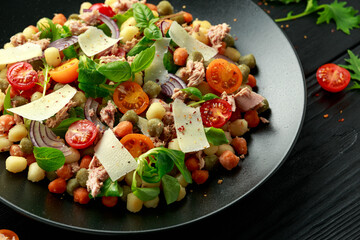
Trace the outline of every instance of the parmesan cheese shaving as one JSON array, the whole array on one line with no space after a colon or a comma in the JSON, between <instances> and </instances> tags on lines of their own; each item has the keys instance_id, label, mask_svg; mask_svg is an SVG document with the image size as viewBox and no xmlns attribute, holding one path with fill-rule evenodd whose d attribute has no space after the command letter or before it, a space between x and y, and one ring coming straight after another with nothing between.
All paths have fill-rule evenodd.
<instances>
[{"instance_id":1,"label":"parmesan cheese shaving","mask_svg":"<svg viewBox=\"0 0 360 240\"><path fill-rule=\"evenodd\" d=\"M121 177L137 168L137 162L127 150L120 142L116 137L112 130L108 128L104 133L102 138L97 144L94 149L95 151L95 155L99 160L104 167L112 181L116 181Z\"/></svg>"},{"instance_id":2,"label":"parmesan cheese shaving","mask_svg":"<svg viewBox=\"0 0 360 240\"><path fill-rule=\"evenodd\" d=\"M199 107L195 108L187 106L185 103L176 98L172 105L174 116L174 120L179 146L182 151L186 153L199 151L209 147L210 146L207 140L204 129L201 116L200 109Z\"/></svg>"},{"instance_id":3,"label":"parmesan cheese shaving","mask_svg":"<svg viewBox=\"0 0 360 240\"><path fill-rule=\"evenodd\" d=\"M187 31L180 25L175 21L171 24L171 26L169 30L169 34L172 40L178 45L182 48L186 49L189 55L193 52L198 51L196 52L200 52L203 56L205 61L207 61L213 57L217 54L217 50L208 46L189 35Z\"/></svg>"},{"instance_id":4,"label":"parmesan cheese shaving","mask_svg":"<svg viewBox=\"0 0 360 240\"><path fill-rule=\"evenodd\" d=\"M13 47L5 49L0 49L0 65L13 63L23 61L42 56L43 54L41 47L39 45L32 43L25 43L25 44L15 47Z\"/></svg>"},{"instance_id":5,"label":"parmesan cheese shaving","mask_svg":"<svg viewBox=\"0 0 360 240\"><path fill-rule=\"evenodd\" d=\"M89 27L89 29L78 37L78 41L81 49L86 55L90 57L95 55L111 47L117 43L121 38L116 39L108 37L103 31L95 27Z\"/></svg>"},{"instance_id":6,"label":"parmesan cheese shaving","mask_svg":"<svg viewBox=\"0 0 360 240\"><path fill-rule=\"evenodd\" d=\"M58 90L47 95L37 100L21 106L13 108L7 109L7 111L17 114L25 118L30 120L41 121L47 119L51 117L61 110L73 97L77 91L76 89L67 84L63 87Z\"/></svg>"},{"instance_id":7,"label":"parmesan cheese shaving","mask_svg":"<svg viewBox=\"0 0 360 240\"><path fill-rule=\"evenodd\" d=\"M144 78L145 82L148 81L155 81L160 84L164 84L168 79L168 72L163 63L163 59L165 54L168 50L168 47L171 39L169 38L165 38L158 40L154 43L155 49L155 56L153 61L149 67L145 70L145 76Z\"/></svg>"}]
</instances>

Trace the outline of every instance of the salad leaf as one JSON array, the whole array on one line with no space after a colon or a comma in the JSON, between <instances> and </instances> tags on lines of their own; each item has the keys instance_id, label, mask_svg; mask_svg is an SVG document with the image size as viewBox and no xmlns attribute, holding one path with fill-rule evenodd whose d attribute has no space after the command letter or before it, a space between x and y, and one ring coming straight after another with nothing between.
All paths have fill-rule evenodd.
<instances>
[{"instance_id":1,"label":"salad leaf","mask_svg":"<svg viewBox=\"0 0 360 240\"><path fill-rule=\"evenodd\" d=\"M62 25L57 26L57 25L53 23L51 19L45 18L45 21L39 21L41 22L37 24L37 27L41 33L40 35L40 39L47 38L49 38L51 42L59 39L62 38L68 37L72 35L71 32L67 26L60 26ZM47 21L46 22L46 23L43 22Z\"/></svg>"},{"instance_id":2,"label":"salad leaf","mask_svg":"<svg viewBox=\"0 0 360 240\"><path fill-rule=\"evenodd\" d=\"M62 51L64 52L63 53L66 59L78 58L78 55L76 51L74 46L72 46L74 45L70 46Z\"/></svg>"},{"instance_id":3,"label":"salad leaf","mask_svg":"<svg viewBox=\"0 0 360 240\"><path fill-rule=\"evenodd\" d=\"M131 68L129 63L125 61L114 61L116 62L111 62L100 66L97 70L108 79L115 82L120 82L125 81L131 78Z\"/></svg>"},{"instance_id":4,"label":"salad leaf","mask_svg":"<svg viewBox=\"0 0 360 240\"><path fill-rule=\"evenodd\" d=\"M180 90L190 95L192 95L200 99L201 101L203 97L201 92L198 88L194 87L188 87L184 89L182 89Z\"/></svg>"},{"instance_id":5,"label":"salad leaf","mask_svg":"<svg viewBox=\"0 0 360 240\"><path fill-rule=\"evenodd\" d=\"M118 14L112 17L112 18L117 24L119 28L120 28L123 23L128 19L134 15L133 12L133 8L130 8L129 10L122 14Z\"/></svg>"},{"instance_id":6,"label":"salad leaf","mask_svg":"<svg viewBox=\"0 0 360 240\"><path fill-rule=\"evenodd\" d=\"M162 33L160 29L153 23L148 26L150 27L145 28L144 33L145 37L152 40L157 40L162 38Z\"/></svg>"},{"instance_id":7,"label":"salad leaf","mask_svg":"<svg viewBox=\"0 0 360 240\"><path fill-rule=\"evenodd\" d=\"M225 135L224 131L222 129L218 128L211 127L209 128L204 128L206 137L207 137L208 142L215 146L218 146L224 144L228 144L229 142Z\"/></svg>"},{"instance_id":8,"label":"salad leaf","mask_svg":"<svg viewBox=\"0 0 360 240\"><path fill-rule=\"evenodd\" d=\"M6 115L13 115L13 113L12 112L8 112L7 109L12 108L11 101L11 96L10 94L11 90L11 86L9 86L8 91L6 93L4 101L4 107L3 114Z\"/></svg>"},{"instance_id":9,"label":"salad leaf","mask_svg":"<svg viewBox=\"0 0 360 240\"><path fill-rule=\"evenodd\" d=\"M161 181L166 202L168 205L176 201L178 197L180 189L180 185L177 179L169 175L164 175Z\"/></svg>"},{"instance_id":10,"label":"salad leaf","mask_svg":"<svg viewBox=\"0 0 360 240\"><path fill-rule=\"evenodd\" d=\"M340 30L349 35L351 29L360 27L360 16L357 9L356 11L352 6L346 7L347 2L340 2L340 3L336 0L330 4L325 4L319 5L316 0L307 0L307 5L305 10L301 13L294 15L290 11L285 18L281 18L274 20L277 22L292 20L306 16L314 12L318 12L319 16L317 20L317 25L326 22L328 25L332 19L335 22L338 30ZM287 3L291 1L285 0L283 2Z\"/></svg>"},{"instance_id":11,"label":"salad leaf","mask_svg":"<svg viewBox=\"0 0 360 240\"><path fill-rule=\"evenodd\" d=\"M151 47L154 43L154 41L145 37L143 37L128 53L127 55L130 56L134 56L138 54L144 50Z\"/></svg>"},{"instance_id":12,"label":"salad leaf","mask_svg":"<svg viewBox=\"0 0 360 240\"><path fill-rule=\"evenodd\" d=\"M137 158L138 166L136 172L145 182L152 183L156 183L162 180L164 176L172 170L175 165L188 183L192 182L191 174L186 167L184 161L185 155L183 152L162 147L158 147L150 150ZM151 191L150 188L140 188L136 187L136 179L134 174L132 186L132 190L137 197L144 201L144 199L152 199L158 195L158 189L154 187ZM167 181L168 179L164 180ZM154 194L157 193L157 195Z\"/></svg>"},{"instance_id":13,"label":"salad leaf","mask_svg":"<svg viewBox=\"0 0 360 240\"><path fill-rule=\"evenodd\" d=\"M133 74L144 70L150 66L155 56L155 47L153 46L143 51L137 55L131 65L131 70Z\"/></svg>"},{"instance_id":14,"label":"salad leaf","mask_svg":"<svg viewBox=\"0 0 360 240\"><path fill-rule=\"evenodd\" d=\"M215 98L220 99L220 97L212 93L209 93L205 94L202 98L202 100L208 101L209 100L215 99L217 99Z\"/></svg>"},{"instance_id":15,"label":"salad leaf","mask_svg":"<svg viewBox=\"0 0 360 240\"><path fill-rule=\"evenodd\" d=\"M79 120L82 120L82 118L68 118L64 120L56 127L51 129L57 136L64 137L66 132L71 124Z\"/></svg>"},{"instance_id":16,"label":"salad leaf","mask_svg":"<svg viewBox=\"0 0 360 240\"><path fill-rule=\"evenodd\" d=\"M164 54L163 63L165 67L167 71L168 70L169 73L171 73L175 74L179 67L180 66L175 65L173 58L173 54L169 51L168 51Z\"/></svg>"},{"instance_id":17,"label":"salad leaf","mask_svg":"<svg viewBox=\"0 0 360 240\"><path fill-rule=\"evenodd\" d=\"M69 118L76 118L85 119L84 109L83 108L78 106L79 107L74 107L69 109L68 111L69 115Z\"/></svg>"},{"instance_id":18,"label":"salad leaf","mask_svg":"<svg viewBox=\"0 0 360 240\"><path fill-rule=\"evenodd\" d=\"M47 147L36 147L34 146L33 152L37 163L38 163L39 167L46 171L54 171L58 169L64 165L65 163L65 157L63 153L58 149Z\"/></svg>"},{"instance_id":19,"label":"salad leaf","mask_svg":"<svg viewBox=\"0 0 360 240\"><path fill-rule=\"evenodd\" d=\"M135 3L134 5L133 3L133 15L137 23L137 27L142 28L146 28L150 25L158 20L158 18L155 18L152 11L144 4L139 3Z\"/></svg>"},{"instance_id":20,"label":"salad leaf","mask_svg":"<svg viewBox=\"0 0 360 240\"><path fill-rule=\"evenodd\" d=\"M360 81L360 61L359 57L354 54L351 50L348 50L348 54L350 58L344 60L349 64L347 65L338 65L340 66L347 69L351 71L350 74L351 74L351 78L354 80Z\"/></svg>"},{"instance_id":21,"label":"salad leaf","mask_svg":"<svg viewBox=\"0 0 360 240\"><path fill-rule=\"evenodd\" d=\"M121 197L123 194L123 190L120 186L117 181L113 181L109 178L105 180L102 187L101 186L100 193L95 197L104 197L102 196L109 197ZM94 197L90 194L88 195L92 198Z\"/></svg>"}]
</instances>

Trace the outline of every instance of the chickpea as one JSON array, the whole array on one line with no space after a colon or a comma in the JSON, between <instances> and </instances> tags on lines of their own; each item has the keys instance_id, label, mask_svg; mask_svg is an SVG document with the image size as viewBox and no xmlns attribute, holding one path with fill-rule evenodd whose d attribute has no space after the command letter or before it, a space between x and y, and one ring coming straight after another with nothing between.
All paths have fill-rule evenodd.
<instances>
[{"instance_id":1,"label":"chickpea","mask_svg":"<svg viewBox=\"0 0 360 240\"><path fill-rule=\"evenodd\" d=\"M86 183L88 179L88 174L89 176L88 170L84 168L81 168L76 174L76 179L80 186L82 187L86 187Z\"/></svg>"},{"instance_id":2,"label":"chickpea","mask_svg":"<svg viewBox=\"0 0 360 240\"><path fill-rule=\"evenodd\" d=\"M210 143L210 147L207 148L203 150L205 154L209 156L209 155L213 155L218 151L219 147L214 145Z\"/></svg>"},{"instance_id":3,"label":"chickpea","mask_svg":"<svg viewBox=\"0 0 360 240\"><path fill-rule=\"evenodd\" d=\"M238 62L241 56L240 52L236 49L231 47L227 47L225 50L225 51L224 55L232 60L232 61L237 62Z\"/></svg>"},{"instance_id":4,"label":"chickpea","mask_svg":"<svg viewBox=\"0 0 360 240\"><path fill-rule=\"evenodd\" d=\"M66 189L67 193L71 196L73 196L73 194L74 190L78 188L79 186L80 188L80 185L76 179L74 178L70 179L67 182Z\"/></svg>"},{"instance_id":5,"label":"chickpea","mask_svg":"<svg viewBox=\"0 0 360 240\"><path fill-rule=\"evenodd\" d=\"M136 125L139 120L139 116L136 114L134 110L130 110L128 111L121 117L120 121L128 121L132 123L134 125Z\"/></svg>"},{"instance_id":6,"label":"chickpea","mask_svg":"<svg viewBox=\"0 0 360 240\"><path fill-rule=\"evenodd\" d=\"M249 55L241 56L239 60L239 64L245 64L250 68L254 68L256 65L256 60L253 54L247 54Z\"/></svg>"},{"instance_id":7,"label":"chickpea","mask_svg":"<svg viewBox=\"0 0 360 240\"><path fill-rule=\"evenodd\" d=\"M221 146L220 144L218 151L216 153L217 156L221 156L222 153L226 151L231 151L229 152L235 153L235 151L233 147L231 145L227 144L222 144Z\"/></svg>"}]
</instances>

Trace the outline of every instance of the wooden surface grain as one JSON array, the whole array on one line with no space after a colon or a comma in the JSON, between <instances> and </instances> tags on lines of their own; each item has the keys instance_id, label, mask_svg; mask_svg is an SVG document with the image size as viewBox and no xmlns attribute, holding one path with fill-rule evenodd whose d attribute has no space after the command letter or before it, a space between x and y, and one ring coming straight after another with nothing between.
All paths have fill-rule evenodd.
<instances>
[{"instance_id":1,"label":"wooden surface grain","mask_svg":"<svg viewBox=\"0 0 360 240\"><path fill-rule=\"evenodd\" d=\"M240 239L360 239L360 95L360 91L345 91L335 94L326 93L317 84L315 73L316 69L323 64L330 62L345 64L344 58L348 58L346 51L350 49L356 54L360 54L360 29L354 29L349 36L336 30L335 23L316 25L317 13L304 18L278 24L283 30L293 44L299 56L306 76L307 94L307 107L304 124L298 140L290 156L274 175L257 189L240 201L218 213L195 223L171 230L138 235L122 236L116 239L171 238L187 238L199 233L203 238ZM65 231L51 226L45 225L21 215L0 203L0 228L9 228L21 234L21 239L43 239L73 239L77 238L88 239L115 239L114 237L102 237ZM305 6L304 0L301 4L284 5L260 2L260 7L274 19L285 16L288 11L300 12ZM348 4L358 10L360 9L360 0L347 0Z\"/></svg>"}]
</instances>

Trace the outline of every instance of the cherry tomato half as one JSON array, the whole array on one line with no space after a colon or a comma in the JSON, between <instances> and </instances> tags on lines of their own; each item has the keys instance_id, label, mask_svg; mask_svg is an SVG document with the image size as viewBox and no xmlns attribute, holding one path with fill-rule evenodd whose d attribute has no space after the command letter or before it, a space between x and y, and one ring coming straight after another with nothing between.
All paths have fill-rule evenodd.
<instances>
[{"instance_id":1,"label":"cherry tomato half","mask_svg":"<svg viewBox=\"0 0 360 240\"><path fill-rule=\"evenodd\" d=\"M134 158L138 157L149 150L155 147L154 146L154 145L150 138L144 135L140 134L128 134L119 141L123 144L123 145L130 153Z\"/></svg>"},{"instance_id":2,"label":"cherry tomato half","mask_svg":"<svg viewBox=\"0 0 360 240\"><path fill-rule=\"evenodd\" d=\"M14 232L10 230L6 229L0 229L0 237L1 237L1 235L5 236L5 240L7 237L7 239L11 239L12 240L12 239L19 240L19 239L18 235ZM1 239L3 238L0 238Z\"/></svg>"},{"instance_id":3,"label":"cherry tomato half","mask_svg":"<svg viewBox=\"0 0 360 240\"><path fill-rule=\"evenodd\" d=\"M236 65L229 62L223 59L214 59L209 65L206 71L206 78L209 86L220 93L226 92L228 94L232 93L239 89L241 85L242 81L242 74L240 70Z\"/></svg>"},{"instance_id":4,"label":"cherry tomato half","mask_svg":"<svg viewBox=\"0 0 360 240\"><path fill-rule=\"evenodd\" d=\"M23 62L19 62L14 64L7 70L7 78L12 87L16 88L18 90L28 90L34 87L36 83L38 80L38 75L37 73L29 63Z\"/></svg>"},{"instance_id":5,"label":"cherry tomato half","mask_svg":"<svg viewBox=\"0 0 360 240\"><path fill-rule=\"evenodd\" d=\"M79 59L75 58L67 61L66 61L59 66L49 72L50 75L53 80L57 82L65 84L68 83L75 81L78 77L78 67Z\"/></svg>"},{"instance_id":6,"label":"cherry tomato half","mask_svg":"<svg viewBox=\"0 0 360 240\"><path fill-rule=\"evenodd\" d=\"M213 127L218 128L223 126L230 118L232 114L232 109L230 104L224 100L222 99L213 99L208 101L207 101L201 105L200 110L204 126L209 127Z\"/></svg>"},{"instance_id":7,"label":"cherry tomato half","mask_svg":"<svg viewBox=\"0 0 360 240\"><path fill-rule=\"evenodd\" d=\"M99 131L95 124L88 120L80 120L71 124L68 129L65 135L65 139L68 144L72 147L78 149L83 149L90 146L93 143L97 136Z\"/></svg>"},{"instance_id":8,"label":"cherry tomato half","mask_svg":"<svg viewBox=\"0 0 360 240\"><path fill-rule=\"evenodd\" d=\"M145 93L140 85L134 82L128 81L121 83L116 89L113 95L113 98L114 102L122 113L126 113L129 110L133 110L138 114L139 114L145 111L149 104L149 98L147 94Z\"/></svg>"},{"instance_id":9,"label":"cherry tomato half","mask_svg":"<svg viewBox=\"0 0 360 240\"><path fill-rule=\"evenodd\" d=\"M321 87L325 90L331 92L337 92L341 91L347 87L350 81L351 77L351 76L348 70L337 65L332 63L330 63L322 66L318 69L316 74L317 80Z\"/></svg>"},{"instance_id":10,"label":"cherry tomato half","mask_svg":"<svg viewBox=\"0 0 360 240\"><path fill-rule=\"evenodd\" d=\"M101 13L109 17L113 17L115 14L115 13L110 6L106 5L102 3L95 3L97 4L93 4L90 8L90 10L97 10Z\"/></svg>"}]
</instances>

